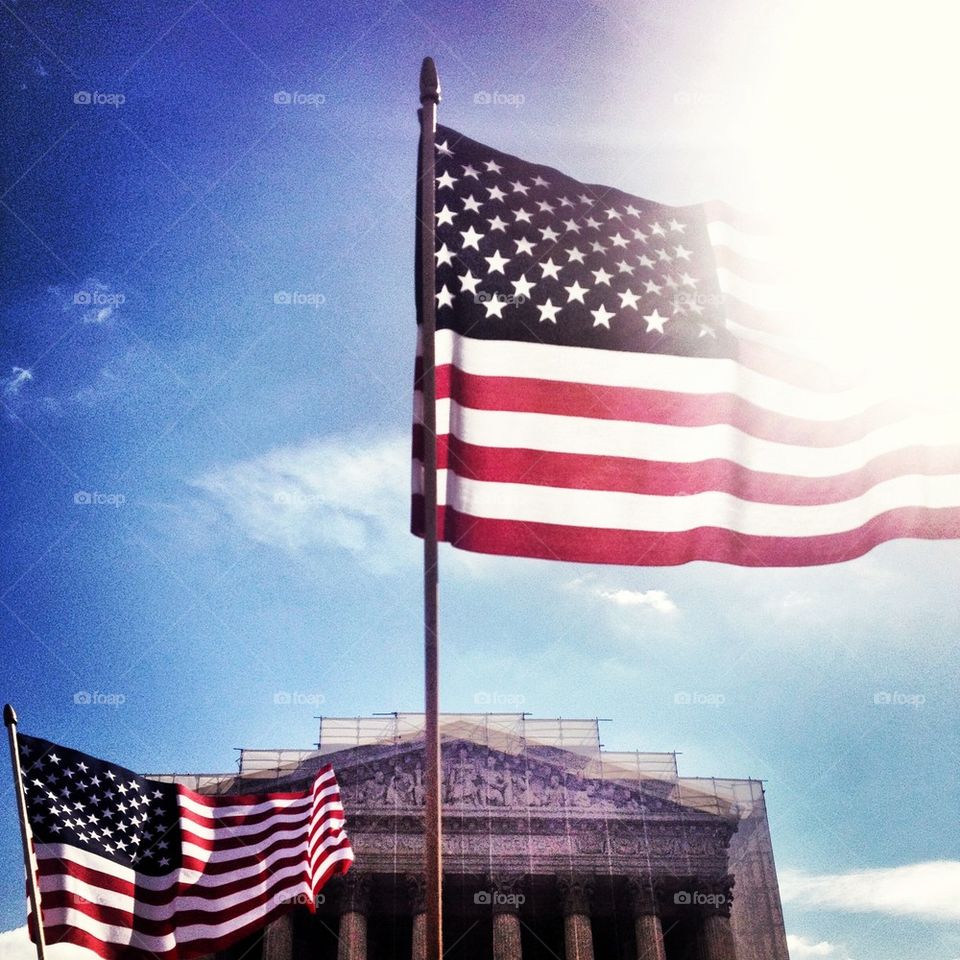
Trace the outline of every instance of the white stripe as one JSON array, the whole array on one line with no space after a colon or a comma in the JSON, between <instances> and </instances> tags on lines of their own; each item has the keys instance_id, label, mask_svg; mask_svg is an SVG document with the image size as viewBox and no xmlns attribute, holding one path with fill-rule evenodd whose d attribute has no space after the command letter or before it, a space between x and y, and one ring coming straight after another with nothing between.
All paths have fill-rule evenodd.
<instances>
[{"instance_id":1,"label":"white stripe","mask_svg":"<svg viewBox=\"0 0 960 960\"><path fill-rule=\"evenodd\" d=\"M198 824L194 820L184 817L180 821L181 829L192 834L196 837L213 840L218 838L231 837L242 837L260 834L266 831L278 829L279 825L307 827L309 815L309 810L301 810L288 813L276 813L267 820L253 824L241 824L235 825L221 824L211 827Z\"/></svg>"},{"instance_id":2,"label":"white stripe","mask_svg":"<svg viewBox=\"0 0 960 960\"><path fill-rule=\"evenodd\" d=\"M232 849L221 849L207 850L192 843L184 836L182 840L182 847L184 856L189 856L207 863L221 863L243 858L259 852L279 841L301 838L301 842L295 845L285 847L283 852L276 855L292 856L298 851L306 848L306 833L305 826L301 826L294 830L277 831L258 842Z\"/></svg>"},{"instance_id":3,"label":"white stripe","mask_svg":"<svg viewBox=\"0 0 960 960\"><path fill-rule=\"evenodd\" d=\"M481 340L462 336L454 331L443 329L436 334L437 365L453 364L462 371L479 376L527 378L701 395L726 393L739 396L767 410L814 421L832 421L853 416L890 397L863 387L827 394L798 387L744 368L731 359L696 358L511 341Z\"/></svg>"},{"instance_id":4,"label":"white stripe","mask_svg":"<svg viewBox=\"0 0 960 960\"><path fill-rule=\"evenodd\" d=\"M317 879L333 865L339 862L346 861L354 862L355 855L351 847L347 847L334 851L320 862L311 861L311 868Z\"/></svg>"},{"instance_id":5,"label":"white stripe","mask_svg":"<svg viewBox=\"0 0 960 960\"><path fill-rule=\"evenodd\" d=\"M308 864L304 862L286 867L279 871L268 871L264 865L258 869L259 879L228 895L214 899L208 899L183 893L165 905L150 905L127 894L111 890L65 875L41 877L41 892L64 890L95 904L116 908L150 920L161 922L173 920L179 912L190 910L206 911L212 914L229 909L269 890L274 904L282 900L289 900L298 892L310 893L309 883L301 878ZM231 885L235 884L237 877L231 876Z\"/></svg>"},{"instance_id":6,"label":"white stripe","mask_svg":"<svg viewBox=\"0 0 960 960\"><path fill-rule=\"evenodd\" d=\"M198 815L210 820L218 820L222 818L232 816L251 815L270 810L309 809L312 801L310 795L288 799L278 799L247 805L209 806L198 802L186 794L178 794L178 802L182 808L186 808Z\"/></svg>"},{"instance_id":7,"label":"white stripe","mask_svg":"<svg viewBox=\"0 0 960 960\"><path fill-rule=\"evenodd\" d=\"M724 293L733 295L743 302L760 310L785 314L790 314L790 305L782 286L749 281L737 275L727 268L718 266L716 271L719 289Z\"/></svg>"},{"instance_id":8,"label":"white stripe","mask_svg":"<svg viewBox=\"0 0 960 960\"><path fill-rule=\"evenodd\" d=\"M931 477L906 476L879 483L858 499L833 504L810 506L787 506L744 501L724 493L710 492L684 496L659 496L477 481L462 478L448 470L438 471L438 500L441 505L453 505L458 511L476 517L596 528L660 532L682 532L705 526L719 527L748 535L786 537L807 537L852 531L883 512L900 507L960 508L960 476ZM415 470L414 492L421 492Z\"/></svg>"},{"instance_id":9,"label":"white stripe","mask_svg":"<svg viewBox=\"0 0 960 960\"><path fill-rule=\"evenodd\" d=\"M772 235L749 234L742 232L728 222L717 220L707 223L707 230L710 241L713 246L727 247L745 257L763 261L774 261L782 259L776 241Z\"/></svg>"},{"instance_id":10,"label":"white stripe","mask_svg":"<svg viewBox=\"0 0 960 960\"><path fill-rule=\"evenodd\" d=\"M915 417L883 426L854 441L831 447L813 447L779 443L753 437L727 424L693 427L506 411L476 410L446 399L436 402L437 436L452 435L465 442L482 447L522 449L584 455L630 458L663 463L695 463L712 459L727 460L754 471L800 477L827 478L859 470L879 456L915 445L930 448L960 446L960 420L959 416Z\"/></svg>"}]
</instances>

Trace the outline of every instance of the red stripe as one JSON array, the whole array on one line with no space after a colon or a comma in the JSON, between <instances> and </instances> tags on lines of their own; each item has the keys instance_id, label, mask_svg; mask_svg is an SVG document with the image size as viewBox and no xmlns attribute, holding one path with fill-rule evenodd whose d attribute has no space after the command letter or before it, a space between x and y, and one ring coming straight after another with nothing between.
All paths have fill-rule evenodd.
<instances>
[{"instance_id":1,"label":"red stripe","mask_svg":"<svg viewBox=\"0 0 960 960\"><path fill-rule=\"evenodd\" d=\"M691 427L727 424L752 436L777 442L805 446L827 447L849 443L880 427L922 412L921 404L889 401L874 406L853 417L823 422L771 412L732 393L698 394L527 378L489 376L466 373L448 363L437 368L437 399L451 399L471 409L532 413Z\"/></svg>"},{"instance_id":2,"label":"red stripe","mask_svg":"<svg viewBox=\"0 0 960 960\"><path fill-rule=\"evenodd\" d=\"M560 453L538 450L482 447L469 444L454 436L442 435L437 442L438 469L449 469L470 480L663 496L683 496L718 490L749 502L811 506L842 502L857 498L877 484L904 475L942 476L960 473L960 446L947 448L908 448L878 457L859 470L825 478L800 477L752 471L730 461L717 459L688 463L666 463L618 457ZM414 427L414 459L422 463L422 429Z\"/></svg>"},{"instance_id":3,"label":"red stripe","mask_svg":"<svg viewBox=\"0 0 960 960\"><path fill-rule=\"evenodd\" d=\"M769 537L740 534L714 527L704 527L685 532L667 533L602 529L472 517L447 507L438 507L440 538L462 549L484 553L590 563L626 565L671 566L702 560L748 566L808 566L841 562L861 556L883 542L897 538L936 539L960 537L960 509L901 508L879 515L855 530L839 534L804 537ZM418 494L413 497L414 533L422 537L423 499Z\"/></svg>"}]
</instances>

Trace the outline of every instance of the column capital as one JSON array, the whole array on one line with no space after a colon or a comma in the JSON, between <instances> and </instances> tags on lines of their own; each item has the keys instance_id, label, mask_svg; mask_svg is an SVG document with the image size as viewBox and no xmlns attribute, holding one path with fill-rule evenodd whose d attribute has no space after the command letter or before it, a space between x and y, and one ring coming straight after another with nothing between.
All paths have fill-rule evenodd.
<instances>
[{"instance_id":1,"label":"column capital","mask_svg":"<svg viewBox=\"0 0 960 960\"><path fill-rule=\"evenodd\" d=\"M342 879L340 887L339 907L341 913L353 912L366 914L369 907L371 880L370 875L351 869Z\"/></svg>"},{"instance_id":2,"label":"column capital","mask_svg":"<svg viewBox=\"0 0 960 960\"><path fill-rule=\"evenodd\" d=\"M733 902L733 891L735 880L731 874L723 876L698 881L697 898L698 904L705 916L714 916L729 917Z\"/></svg>"},{"instance_id":3,"label":"column capital","mask_svg":"<svg viewBox=\"0 0 960 960\"><path fill-rule=\"evenodd\" d=\"M524 899L523 891L526 879L520 874L497 873L487 875L486 880L490 894L490 902L494 913L517 913L520 905Z\"/></svg>"},{"instance_id":4,"label":"column capital","mask_svg":"<svg viewBox=\"0 0 960 960\"><path fill-rule=\"evenodd\" d=\"M426 878L423 874L417 873L405 874L405 882L409 896L411 911L413 914L424 913L426 910Z\"/></svg>"},{"instance_id":5,"label":"column capital","mask_svg":"<svg viewBox=\"0 0 960 960\"><path fill-rule=\"evenodd\" d=\"M563 901L564 915L579 914L590 915L590 897L593 891L594 881L591 876L581 875L566 875L557 878L557 882Z\"/></svg>"},{"instance_id":6,"label":"column capital","mask_svg":"<svg viewBox=\"0 0 960 960\"><path fill-rule=\"evenodd\" d=\"M627 888L634 917L659 914L659 899L662 892L661 885L654 878L647 876L632 876L627 879Z\"/></svg>"}]
</instances>

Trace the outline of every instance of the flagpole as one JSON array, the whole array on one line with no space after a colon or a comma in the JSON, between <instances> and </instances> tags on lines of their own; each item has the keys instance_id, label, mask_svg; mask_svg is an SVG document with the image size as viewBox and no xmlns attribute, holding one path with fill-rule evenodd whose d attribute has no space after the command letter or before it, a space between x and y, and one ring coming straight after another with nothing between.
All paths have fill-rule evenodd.
<instances>
[{"instance_id":1,"label":"flagpole","mask_svg":"<svg viewBox=\"0 0 960 960\"><path fill-rule=\"evenodd\" d=\"M28 895L34 920L36 953L38 960L45 960L45 941L40 906L40 896L34 864L32 831L28 820L21 768L17 732L17 715L12 705L6 704L3 711L4 723L7 728L15 792L17 799L24 862L27 878Z\"/></svg>"},{"instance_id":2,"label":"flagpole","mask_svg":"<svg viewBox=\"0 0 960 960\"><path fill-rule=\"evenodd\" d=\"M419 305L422 345L421 391L423 399L422 422L423 448L424 546L424 652L426 776L425 797L426 956L428 960L442 960L442 808L438 714L439 700L437 473L435 355L435 134L437 107L440 100L440 88L436 65L431 57L423 59L420 76L420 119L419 248L420 272Z\"/></svg>"}]
</instances>

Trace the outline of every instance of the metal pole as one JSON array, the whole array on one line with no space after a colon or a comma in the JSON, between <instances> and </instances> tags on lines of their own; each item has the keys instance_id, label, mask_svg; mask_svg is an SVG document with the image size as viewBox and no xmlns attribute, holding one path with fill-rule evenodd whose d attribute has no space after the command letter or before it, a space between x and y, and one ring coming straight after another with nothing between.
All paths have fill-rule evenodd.
<instances>
[{"instance_id":1,"label":"metal pole","mask_svg":"<svg viewBox=\"0 0 960 960\"><path fill-rule=\"evenodd\" d=\"M17 731L17 715L11 704L5 704L3 712L4 722L8 730L8 736L15 791L17 799L24 862L27 878L28 895L34 920L35 944L38 960L45 960L45 943L40 906L40 896L34 864L32 833L27 814L20 761Z\"/></svg>"},{"instance_id":2,"label":"metal pole","mask_svg":"<svg viewBox=\"0 0 960 960\"><path fill-rule=\"evenodd\" d=\"M440 100L440 87L436 67L431 57L423 59L420 76L420 170L418 228L420 272L419 306L422 346L421 388L423 400L422 422L424 471L423 484L424 511L424 646L426 783L425 793L426 960L442 960L442 808L438 719L439 705L438 566L437 527L437 469L435 391L435 133L437 106Z\"/></svg>"}]
</instances>

